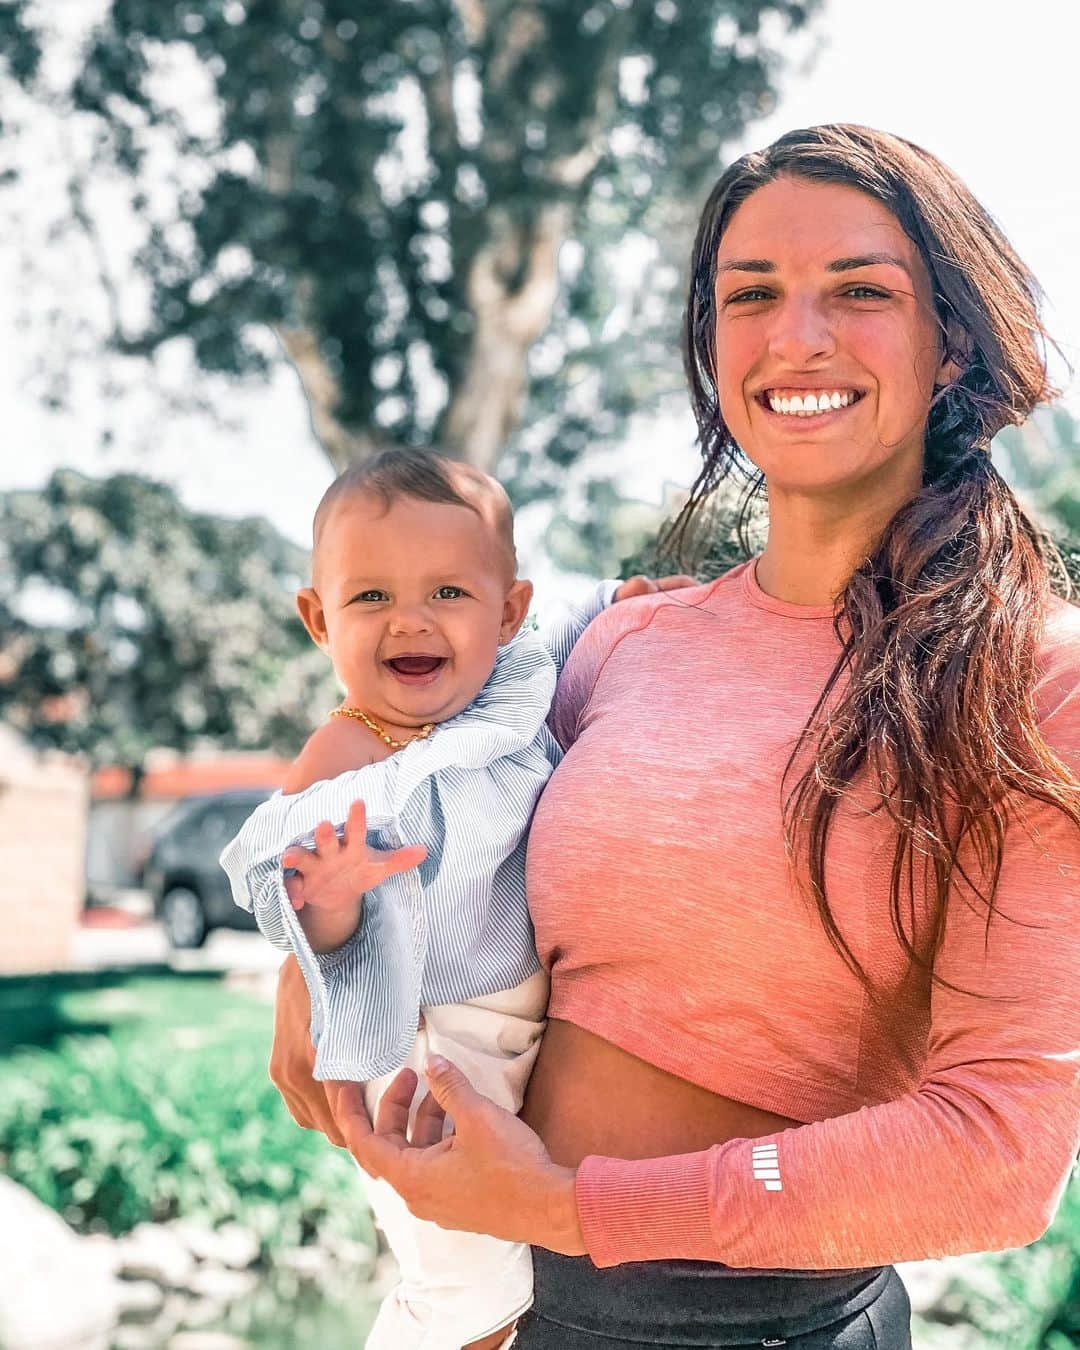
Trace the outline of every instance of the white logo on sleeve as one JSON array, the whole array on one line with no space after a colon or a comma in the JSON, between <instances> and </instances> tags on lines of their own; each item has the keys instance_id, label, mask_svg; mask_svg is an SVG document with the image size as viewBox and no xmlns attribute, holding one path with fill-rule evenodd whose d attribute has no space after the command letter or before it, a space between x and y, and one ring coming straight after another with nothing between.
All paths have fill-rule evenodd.
<instances>
[{"instance_id":1,"label":"white logo on sleeve","mask_svg":"<svg viewBox=\"0 0 1080 1350\"><path fill-rule=\"evenodd\" d=\"M777 1145L773 1143L752 1146L752 1164L754 1178L762 1182L765 1189L769 1191L781 1191L782 1187Z\"/></svg>"}]
</instances>

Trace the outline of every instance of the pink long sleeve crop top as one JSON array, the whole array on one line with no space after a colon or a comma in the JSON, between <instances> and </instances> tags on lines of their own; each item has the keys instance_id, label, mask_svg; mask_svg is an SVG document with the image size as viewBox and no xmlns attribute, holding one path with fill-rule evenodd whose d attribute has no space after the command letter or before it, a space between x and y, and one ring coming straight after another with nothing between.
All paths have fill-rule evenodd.
<instances>
[{"instance_id":1,"label":"pink long sleeve crop top","mask_svg":"<svg viewBox=\"0 0 1080 1350\"><path fill-rule=\"evenodd\" d=\"M694 1154L640 1161L590 1157L578 1169L577 1199L589 1254L597 1266L664 1258L705 1259L737 1267L805 1269L850 1268L1028 1243L1043 1232L1059 1200L1080 1140L1080 834L1059 812L1024 800L1007 835L995 918L962 897L950 905L946 937L935 968L953 989L911 969L889 924L888 878L895 841L884 813L857 799L843 804L826 859L829 900L847 940L880 993L873 1001L828 943L815 909L794 882L782 841L780 772L838 654L829 608L790 605L765 595L747 563L704 587L624 602L598 617L580 641L561 676L551 725L567 752L536 809L528 851L528 886L539 951L552 976L550 1012L715 1093L803 1122L760 1140L735 1139ZM1080 610L1053 600L1040 655L1037 700L1043 735L1074 773L1080 772Z\"/></svg>"}]
</instances>

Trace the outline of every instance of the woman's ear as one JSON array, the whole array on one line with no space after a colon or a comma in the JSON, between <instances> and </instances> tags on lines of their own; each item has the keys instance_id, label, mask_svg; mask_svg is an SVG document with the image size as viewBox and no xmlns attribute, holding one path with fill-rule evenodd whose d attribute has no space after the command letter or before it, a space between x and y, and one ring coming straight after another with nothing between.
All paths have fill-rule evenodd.
<instances>
[{"instance_id":1,"label":"woman's ear","mask_svg":"<svg viewBox=\"0 0 1080 1350\"><path fill-rule=\"evenodd\" d=\"M512 585L504 601L502 620L499 632L499 645L509 642L519 630L526 617L533 594L533 584L527 580L516 580Z\"/></svg>"},{"instance_id":2,"label":"woman's ear","mask_svg":"<svg viewBox=\"0 0 1080 1350\"><path fill-rule=\"evenodd\" d=\"M953 384L961 377L970 360L973 346L970 335L955 320L951 319L942 325L943 347L941 360L935 376L935 389L941 389Z\"/></svg>"},{"instance_id":3,"label":"woman's ear","mask_svg":"<svg viewBox=\"0 0 1080 1350\"><path fill-rule=\"evenodd\" d=\"M323 606L317 593L312 587L306 587L297 592L296 603L298 612L304 627L315 644L326 651L328 640Z\"/></svg>"}]
</instances>

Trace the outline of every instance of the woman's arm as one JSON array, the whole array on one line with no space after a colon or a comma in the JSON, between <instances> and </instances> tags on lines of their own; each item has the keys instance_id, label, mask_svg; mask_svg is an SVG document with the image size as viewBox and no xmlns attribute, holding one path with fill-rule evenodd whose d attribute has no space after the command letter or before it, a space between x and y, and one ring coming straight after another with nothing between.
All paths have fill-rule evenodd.
<instances>
[{"instance_id":1,"label":"woman's arm","mask_svg":"<svg viewBox=\"0 0 1080 1350\"><path fill-rule=\"evenodd\" d=\"M753 1140L735 1140L695 1154L639 1161L590 1157L576 1170L556 1166L526 1124L474 1093L452 1066L428 1065L433 1100L423 1107L411 1142L403 1130L416 1079L405 1071L371 1131L357 1090L342 1084L332 1110L340 1133L364 1170L387 1178L417 1216L440 1224L589 1256L600 1267L647 1259L700 1259L746 1268L828 1269L857 1267L1025 1244L1040 1236L1052 1216L1080 1143L1080 1089L1077 1071L1080 1018L1075 980L1080 944L1068 902L1080 879L1080 857L1072 828L1043 817L1029 850L1044 866L1027 878L1025 916L1018 922L1016 890L1004 894L987 943L985 914L959 900L953 909L941 973L950 982L983 989L982 999L942 988L935 994L929 1060L920 1089L896 1101ZM440 1143L441 1116L443 1109L455 1120L456 1135ZM1014 841L1009 866L1014 873L1023 867Z\"/></svg>"},{"instance_id":2,"label":"woman's arm","mask_svg":"<svg viewBox=\"0 0 1080 1350\"><path fill-rule=\"evenodd\" d=\"M1075 902L1080 889L1080 832L1059 812L1027 801L1008 832L995 916L987 928L985 907L959 894L951 906L932 1004L925 1068L918 1089L897 1100L757 1139L736 1139L699 1153L644 1161L587 1158L574 1177L577 1214L567 1197L568 1171L554 1167L533 1136L511 1134L486 1103L487 1129L469 1128L453 1149L408 1150L402 1135L380 1122L375 1140L347 1112L338 1121L361 1165L381 1169L426 1215L446 1227L479 1228L562 1250L579 1217L583 1247L598 1266L665 1258L707 1259L745 1268L845 1268L1024 1244L1040 1236L1053 1215L1080 1143L1080 1010L1075 973L1080 966L1080 929ZM1080 690L1073 691L1042 727L1059 754L1074 765L1080 758ZM477 1181L495 1173L507 1189L495 1214L480 1207ZM464 1090L456 1110L435 1077L433 1085L460 1126L480 1109Z\"/></svg>"},{"instance_id":3,"label":"woman's arm","mask_svg":"<svg viewBox=\"0 0 1080 1350\"><path fill-rule=\"evenodd\" d=\"M843 1268L1022 1245L1039 1238L1053 1216L1080 1144L1080 932L1080 831L1060 812L1025 798L1007 834L995 913L988 926L985 905L962 894L953 897L935 973L949 984L933 987L925 1069L918 1089L902 1098L756 1140L734 1140L697 1154L640 1162L588 1157L579 1169L576 1190L588 1252L598 1266L681 1255L762 1268ZM1072 687L1041 725L1045 737L1074 772L1080 764L1080 695L1073 668Z\"/></svg>"}]
</instances>

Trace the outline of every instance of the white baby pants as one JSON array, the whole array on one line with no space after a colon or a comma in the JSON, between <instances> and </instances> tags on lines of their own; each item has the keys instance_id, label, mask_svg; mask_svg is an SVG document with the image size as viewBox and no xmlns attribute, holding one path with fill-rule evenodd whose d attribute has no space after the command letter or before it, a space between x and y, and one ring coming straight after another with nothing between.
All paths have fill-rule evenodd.
<instances>
[{"instance_id":1,"label":"white baby pants","mask_svg":"<svg viewBox=\"0 0 1080 1350\"><path fill-rule=\"evenodd\" d=\"M389 1183L364 1176L365 1185L375 1218L399 1264L401 1281L384 1300L366 1343L367 1350L456 1350L513 1322L532 1303L532 1268L530 1247L481 1235L447 1230L413 1217ZM422 1075L413 1109L427 1092L421 1070L428 1054L438 1053L459 1067L477 1091L517 1114L538 1050L548 998L548 978L542 970L515 988L464 1003L424 1007L415 1047L407 1064ZM365 1084L365 1102L370 1115L394 1074Z\"/></svg>"}]
</instances>

